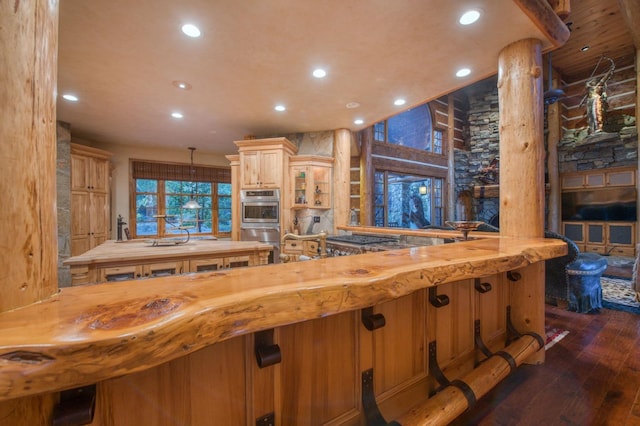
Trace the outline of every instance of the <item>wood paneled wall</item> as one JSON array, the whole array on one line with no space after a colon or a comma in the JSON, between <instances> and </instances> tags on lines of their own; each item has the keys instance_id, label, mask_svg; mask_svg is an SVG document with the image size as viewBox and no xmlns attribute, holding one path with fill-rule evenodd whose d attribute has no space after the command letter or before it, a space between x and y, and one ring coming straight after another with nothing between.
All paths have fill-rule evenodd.
<instances>
[{"instance_id":1,"label":"wood paneled wall","mask_svg":"<svg viewBox=\"0 0 640 426\"><path fill-rule=\"evenodd\" d=\"M612 117L626 115L635 116L636 112L636 100L637 72L633 64L629 64L615 69L614 74L607 84L608 111L607 116L610 120ZM586 100L584 100L586 93L585 85L589 78L573 81L565 81L563 85L566 95L561 101L563 108L562 114L565 128L570 129L586 129L588 126L586 114ZM596 75L600 77L609 66L608 62L603 61Z\"/></svg>"}]
</instances>

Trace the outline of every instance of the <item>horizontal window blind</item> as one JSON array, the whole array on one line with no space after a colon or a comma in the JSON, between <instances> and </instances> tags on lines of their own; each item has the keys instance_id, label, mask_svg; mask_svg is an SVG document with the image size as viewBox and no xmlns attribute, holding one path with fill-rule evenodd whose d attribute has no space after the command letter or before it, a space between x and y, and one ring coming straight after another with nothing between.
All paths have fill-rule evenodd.
<instances>
[{"instance_id":1,"label":"horizontal window blind","mask_svg":"<svg viewBox=\"0 0 640 426\"><path fill-rule=\"evenodd\" d=\"M180 181L209 182L231 183L231 172L230 168L218 167L195 166L180 164L173 164L135 160L132 160L132 179L139 179L173 180Z\"/></svg>"}]
</instances>

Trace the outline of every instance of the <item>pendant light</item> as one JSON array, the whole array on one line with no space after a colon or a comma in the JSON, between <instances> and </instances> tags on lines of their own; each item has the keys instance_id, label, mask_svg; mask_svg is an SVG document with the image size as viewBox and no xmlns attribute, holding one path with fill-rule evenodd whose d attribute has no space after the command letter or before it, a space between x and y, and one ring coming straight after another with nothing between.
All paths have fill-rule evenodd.
<instances>
[{"instance_id":1,"label":"pendant light","mask_svg":"<svg viewBox=\"0 0 640 426\"><path fill-rule=\"evenodd\" d=\"M192 195L190 199L181 207L184 209L200 209L201 205L194 199L193 192ZM194 171L193 160L193 154L196 148L194 147L189 147L191 160L191 166L190 170L191 174L193 174L195 170Z\"/></svg>"}]
</instances>

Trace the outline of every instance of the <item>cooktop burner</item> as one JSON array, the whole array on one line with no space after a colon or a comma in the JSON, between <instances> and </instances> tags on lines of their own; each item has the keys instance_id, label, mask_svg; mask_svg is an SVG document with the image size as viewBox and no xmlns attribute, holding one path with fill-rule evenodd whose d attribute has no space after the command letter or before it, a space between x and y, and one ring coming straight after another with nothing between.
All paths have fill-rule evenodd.
<instances>
[{"instance_id":1,"label":"cooktop burner","mask_svg":"<svg viewBox=\"0 0 640 426\"><path fill-rule=\"evenodd\" d=\"M339 235L335 236L327 236L327 242L337 242L353 244L362 245L379 244L397 242L397 240L393 238L387 237L372 236L360 235Z\"/></svg>"}]
</instances>

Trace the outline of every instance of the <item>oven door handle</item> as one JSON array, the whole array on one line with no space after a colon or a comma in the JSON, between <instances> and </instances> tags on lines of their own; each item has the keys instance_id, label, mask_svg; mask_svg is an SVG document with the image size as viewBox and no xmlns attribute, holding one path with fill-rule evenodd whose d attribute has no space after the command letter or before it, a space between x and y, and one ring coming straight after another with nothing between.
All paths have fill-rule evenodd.
<instances>
[{"instance_id":1,"label":"oven door handle","mask_svg":"<svg viewBox=\"0 0 640 426\"><path fill-rule=\"evenodd\" d=\"M239 229L244 230L268 230L280 232L280 228L278 227L242 227Z\"/></svg>"}]
</instances>

